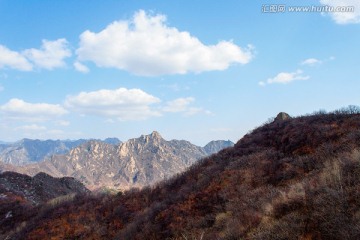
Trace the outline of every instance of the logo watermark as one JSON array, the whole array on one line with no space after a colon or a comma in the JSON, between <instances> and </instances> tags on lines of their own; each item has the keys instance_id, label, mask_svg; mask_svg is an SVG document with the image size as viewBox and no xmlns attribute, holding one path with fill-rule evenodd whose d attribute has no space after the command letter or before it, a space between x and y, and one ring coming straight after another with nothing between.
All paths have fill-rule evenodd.
<instances>
[{"instance_id":1,"label":"logo watermark","mask_svg":"<svg viewBox=\"0 0 360 240\"><path fill-rule=\"evenodd\" d=\"M292 12L296 13L296 12L323 13L347 13L356 11L354 6L332 6L324 5L318 6L320 5L299 6L288 6L284 4L264 4L261 9L262 13L279 13Z\"/></svg>"}]
</instances>

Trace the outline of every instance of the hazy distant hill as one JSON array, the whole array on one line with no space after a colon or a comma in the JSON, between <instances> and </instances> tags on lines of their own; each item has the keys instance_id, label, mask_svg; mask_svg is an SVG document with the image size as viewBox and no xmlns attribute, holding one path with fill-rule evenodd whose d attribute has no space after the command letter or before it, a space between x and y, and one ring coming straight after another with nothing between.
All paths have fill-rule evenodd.
<instances>
[{"instance_id":1,"label":"hazy distant hill","mask_svg":"<svg viewBox=\"0 0 360 240\"><path fill-rule=\"evenodd\" d=\"M68 153L71 149L91 140L82 139L71 141L73 140L41 140L23 139L17 142L5 144L0 144L0 162L6 163L18 166L29 164L36 162L42 161L47 157L54 155L64 154ZM114 138L107 138L103 142L116 145L121 143L120 139Z\"/></svg>"},{"instance_id":2,"label":"hazy distant hill","mask_svg":"<svg viewBox=\"0 0 360 240\"><path fill-rule=\"evenodd\" d=\"M48 211L38 217L26 218L30 227L11 235L12 239L49 239L50 237L60 239L226 239L359 239L360 233L360 114L322 114L274 121L256 129L242 138L234 147L226 149L193 165L188 171L168 181L151 188L145 188L140 191L133 190L114 196L104 196L76 198L73 202ZM137 140L122 150L136 148L146 149L142 144L137 145ZM145 136L142 141L150 143L156 141ZM21 220L14 226L20 226Z\"/></svg>"},{"instance_id":3,"label":"hazy distant hill","mask_svg":"<svg viewBox=\"0 0 360 240\"><path fill-rule=\"evenodd\" d=\"M234 144L233 142L229 140L227 141L222 140L218 140L216 141L212 141L207 144L204 148L205 152L209 155L216 153L225 148L231 147L235 145Z\"/></svg>"},{"instance_id":4,"label":"hazy distant hill","mask_svg":"<svg viewBox=\"0 0 360 240\"><path fill-rule=\"evenodd\" d=\"M87 141L87 140L82 139L74 141L48 140L43 140L21 139L23 140L14 143L8 144L4 144L0 145L0 161L6 163L17 165L22 165L40 161L46 157L55 154L62 154L66 153L71 149Z\"/></svg>"}]
</instances>

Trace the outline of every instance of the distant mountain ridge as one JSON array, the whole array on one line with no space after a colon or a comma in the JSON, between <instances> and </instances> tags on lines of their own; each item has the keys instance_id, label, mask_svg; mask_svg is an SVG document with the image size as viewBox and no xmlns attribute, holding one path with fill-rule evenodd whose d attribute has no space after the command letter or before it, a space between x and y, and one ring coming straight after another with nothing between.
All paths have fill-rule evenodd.
<instances>
[{"instance_id":1,"label":"distant mountain ridge","mask_svg":"<svg viewBox=\"0 0 360 240\"><path fill-rule=\"evenodd\" d=\"M215 140L217 141L212 141L210 142L206 145L204 147L205 152L209 155L216 153L225 148L231 147L235 145L234 144L232 141L228 140L227 141L221 140Z\"/></svg>"},{"instance_id":2,"label":"distant mountain ridge","mask_svg":"<svg viewBox=\"0 0 360 240\"><path fill-rule=\"evenodd\" d=\"M64 154L68 153L71 149L89 141L85 139L73 140L34 140L25 138L21 140L14 143L0 144L0 162L11 164L16 166L29 164L41 161L45 158L57 154ZM103 141L113 144L118 144L122 142L118 139L114 138L108 138Z\"/></svg>"},{"instance_id":3,"label":"distant mountain ridge","mask_svg":"<svg viewBox=\"0 0 360 240\"><path fill-rule=\"evenodd\" d=\"M34 163L42 161L46 158L55 155L59 155L68 153L72 149L86 142L91 141L98 141L114 145L118 145L122 143L118 138L112 137L114 138L107 138L103 140L91 139L65 140L47 140L29 139L25 138L19 141L12 143L6 143L0 141L0 162L17 166L20 166ZM209 142L203 149L208 156L219 151L224 148L233 146L234 142L229 141L218 140Z\"/></svg>"},{"instance_id":4,"label":"distant mountain ridge","mask_svg":"<svg viewBox=\"0 0 360 240\"><path fill-rule=\"evenodd\" d=\"M230 142L222 143L220 140L210 144L207 149L194 145L187 141L183 140L174 140L168 141L164 140L158 132L155 131L148 135L143 135L138 138L131 139L118 145L109 144L103 141L98 141L94 140L86 142L72 149L66 154L49 156L45 161L16 168L8 169L14 171L31 175L35 175L39 172L45 172L55 177L70 176L79 180L91 189L104 188L102 187L117 189L128 189L132 187L142 187L147 185L151 185L164 179L170 178L176 174L184 171L190 166L200 159L207 156L217 150L221 150L226 146L231 146Z\"/></svg>"}]
</instances>

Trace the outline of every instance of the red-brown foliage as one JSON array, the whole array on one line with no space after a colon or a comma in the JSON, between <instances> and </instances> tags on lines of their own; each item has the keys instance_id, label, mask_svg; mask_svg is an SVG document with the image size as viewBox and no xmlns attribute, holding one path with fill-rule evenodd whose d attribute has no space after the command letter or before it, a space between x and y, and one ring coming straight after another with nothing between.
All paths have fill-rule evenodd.
<instances>
[{"instance_id":1,"label":"red-brown foliage","mask_svg":"<svg viewBox=\"0 0 360 240\"><path fill-rule=\"evenodd\" d=\"M156 186L138 190L132 190L119 195L78 196L71 202L67 202L55 207L41 209L42 213L28 220L27 226L17 233L12 233L13 239L208 239L360 239L360 115L341 112L335 114L324 114L302 117L270 123L256 129L241 139L234 147L202 160L193 166L186 172Z\"/></svg>"}]
</instances>

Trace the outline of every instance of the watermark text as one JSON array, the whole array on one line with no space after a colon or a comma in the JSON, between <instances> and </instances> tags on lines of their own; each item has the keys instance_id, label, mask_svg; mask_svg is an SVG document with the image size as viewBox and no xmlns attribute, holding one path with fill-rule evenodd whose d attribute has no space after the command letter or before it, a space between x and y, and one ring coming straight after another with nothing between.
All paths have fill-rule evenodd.
<instances>
[{"instance_id":1,"label":"watermark text","mask_svg":"<svg viewBox=\"0 0 360 240\"><path fill-rule=\"evenodd\" d=\"M343 13L352 12L356 11L354 6L332 6L324 5L318 6L320 5L300 6L288 6L284 4L264 4L266 5L262 5L262 10L261 8L262 13L279 13L292 12L296 13L296 12L323 13L334 13L339 12Z\"/></svg>"}]
</instances>

